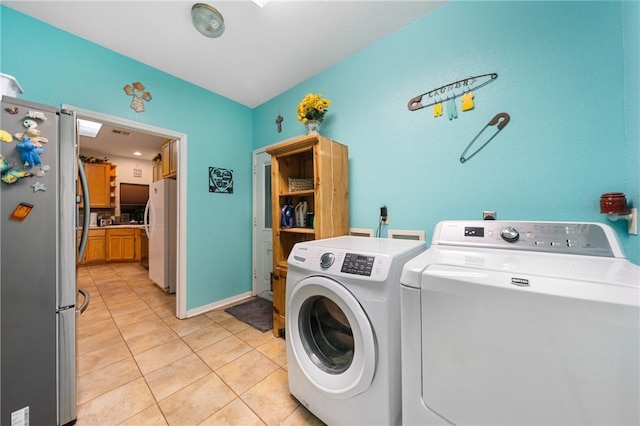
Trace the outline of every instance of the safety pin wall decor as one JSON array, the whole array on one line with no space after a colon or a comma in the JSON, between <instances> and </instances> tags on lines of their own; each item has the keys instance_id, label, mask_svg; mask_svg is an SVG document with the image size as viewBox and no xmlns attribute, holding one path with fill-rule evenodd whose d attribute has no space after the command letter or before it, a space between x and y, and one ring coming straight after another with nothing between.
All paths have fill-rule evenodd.
<instances>
[{"instance_id":1,"label":"safety pin wall decor","mask_svg":"<svg viewBox=\"0 0 640 426\"><path fill-rule=\"evenodd\" d=\"M469 91L476 90L492 82L498 77L498 73L491 73L467 78L453 82L429 91L413 98L408 103L408 110L413 111L437 104L442 102L442 99L452 98L454 99ZM428 98L426 104L423 103L424 96Z\"/></svg>"},{"instance_id":2,"label":"safety pin wall decor","mask_svg":"<svg viewBox=\"0 0 640 426\"><path fill-rule=\"evenodd\" d=\"M468 145L461 155L460 158L460 162L464 163L474 156L488 144L508 123L510 120L509 114L502 112L495 115L473 139ZM478 148L469 155L467 157L467 153L474 143L487 128L497 124L497 131L485 142Z\"/></svg>"}]
</instances>

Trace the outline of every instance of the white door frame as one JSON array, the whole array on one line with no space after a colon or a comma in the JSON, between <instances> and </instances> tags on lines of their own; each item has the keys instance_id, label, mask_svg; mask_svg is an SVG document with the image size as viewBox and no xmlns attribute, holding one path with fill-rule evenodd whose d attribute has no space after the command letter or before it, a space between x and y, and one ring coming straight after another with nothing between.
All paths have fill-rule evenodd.
<instances>
[{"instance_id":1,"label":"white door frame","mask_svg":"<svg viewBox=\"0 0 640 426\"><path fill-rule=\"evenodd\" d=\"M177 248L178 258L176 270L176 316L181 319L187 318L186 297L187 292L186 267L186 235L187 177L186 169L187 149L187 134L142 123L81 108L63 103L62 108L75 111L78 117L113 125L125 127L138 131L178 140L178 161L177 182L178 186L177 197Z\"/></svg>"},{"instance_id":2,"label":"white door frame","mask_svg":"<svg viewBox=\"0 0 640 426\"><path fill-rule=\"evenodd\" d=\"M257 223L258 214L260 214L257 209L258 205L258 199L261 195L261 188L258 187L257 182L257 159L258 155L265 153L268 147L264 147L253 150L252 156L253 174L253 205L252 228L252 292L254 296L259 295L257 270L258 268L259 254L259 250L261 250L261 246L258 242L258 234Z\"/></svg>"}]
</instances>

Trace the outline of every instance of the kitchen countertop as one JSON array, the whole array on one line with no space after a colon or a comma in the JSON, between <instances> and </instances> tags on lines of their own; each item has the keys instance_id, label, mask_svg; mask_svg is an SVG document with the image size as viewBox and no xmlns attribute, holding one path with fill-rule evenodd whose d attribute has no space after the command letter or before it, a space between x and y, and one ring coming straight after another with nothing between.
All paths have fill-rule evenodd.
<instances>
[{"instance_id":1,"label":"kitchen countertop","mask_svg":"<svg viewBox=\"0 0 640 426\"><path fill-rule=\"evenodd\" d=\"M133 224L120 224L104 226L90 226L90 229L107 229L126 228L143 229L145 225L141 224L131 223Z\"/></svg>"}]
</instances>

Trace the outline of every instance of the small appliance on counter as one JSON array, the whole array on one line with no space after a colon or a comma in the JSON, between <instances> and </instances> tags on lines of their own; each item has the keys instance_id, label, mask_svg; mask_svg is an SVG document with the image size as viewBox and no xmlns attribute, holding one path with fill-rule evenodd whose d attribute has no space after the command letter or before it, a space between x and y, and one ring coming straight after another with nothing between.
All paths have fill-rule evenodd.
<instances>
[{"instance_id":1,"label":"small appliance on counter","mask_svg":"<svg viewBox=\"0 0 640 426\"><path fill-rule=\"evenodd\" d=\"M102 217L99 222L99 226L103 227L104 226L108 226L113 225L113 220L109 217Z\"/></svg>"}]
</instances>

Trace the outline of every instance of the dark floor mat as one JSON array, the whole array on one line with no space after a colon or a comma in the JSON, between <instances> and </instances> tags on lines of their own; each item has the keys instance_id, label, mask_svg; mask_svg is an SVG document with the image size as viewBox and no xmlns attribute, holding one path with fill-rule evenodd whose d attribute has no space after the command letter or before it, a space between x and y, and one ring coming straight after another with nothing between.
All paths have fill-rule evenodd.
<instances>
[{"instance_id":1,"label":"dark floor mat","mask_svg":"<svg viewBox=\"0 0 640 426\"><path fill-rule=\"evenodd\" d=\"M256 298L241 304L225 309L225 311L239 320L248 324L262 332L265 332L273 328L273 304L271 301L258 297Z\"/></svg>"}]
</instances>

